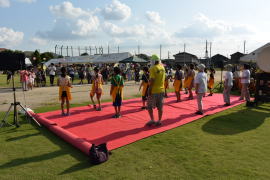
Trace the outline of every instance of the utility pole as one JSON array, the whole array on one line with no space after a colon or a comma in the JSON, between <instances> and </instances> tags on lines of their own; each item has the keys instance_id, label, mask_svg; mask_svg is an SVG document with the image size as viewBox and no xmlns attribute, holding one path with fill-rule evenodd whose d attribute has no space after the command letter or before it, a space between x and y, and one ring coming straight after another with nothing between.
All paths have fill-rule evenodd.
<instances>
[{"instance_id":1,"label":"utility pole","mask_svg":"<svg viewBox=\"0 0 270 180\"><path fill-rule=\"evenodd\" d=\"M78 47L79 57L81 55L80 50L80 46Z\"/></svg>"},{"instance_id":2,"label":"utility pole","mask_svg":"<svg viewBox=\"0 0 270 180\"><path fill-rule=\"evenodd\" d=\"M161 56L162 46L160 43L160 59L161 61Z\"/></svg>"},{"instance_id":3,"label":"utility pole","mask_svg":"<svg viewBox=\"0 0 270 180\"><path fill-rule=\"evenodd\" d=\"M68 49L68 45L66 49L67 51L67 56L69 56L68 51L69 47Z\"/></svg>"},{"instance_id":4,"label":"utility pole","mask_svg":"<svg viewBox=\"0 0 270 180\"><path fill-rule=\"evenodd\" d=\"M119 44L118 46L118 54L119 52Z\"/></svg>"},{"instance_id":5,"label":"utility pole","mask_svg":"<svg viewBox=\"0 0 270 180\"><path fill-rule=\"evenodd\" d=\"M55 45L55 55L56 53L57 45Z\"/></svg>"},{"instance_id":6,"label":"utility pole","mask_svg":"<svg viewBox=\"0 0 270 180\"><path fill-rule=\"evenodd\" d=\"M108 54L110 54L110 48L108 43Z\"/></svg>"},{"instance_id":7,"label":"utility pole","mask_svg":"<svg viewBox=\"0 0 270 180\"><path fill-rule=\"evenodd\" d=\"M140 46L138 44L138 54L140 54Z\"/></svg>"},{"instance_id":8,"label":"utility pole","mask_svg":"<svg viewBox=\"0 0 270 180\"><path fill-rule=\"evenodd\" d=\"M63 44L60 49L61 51L61 57L62 55Z\"/></svg>"},{"instance_id":9,"label":"utility pole","mask_svg":"<svg viewBox=\"0 0 270 180\"><path fill-rule=\"evenodd\" d=\"M246 52L246 40L244 40L244 55Z\"/></svg>"},{"instance_id":10,"label":"utility pole","mask_svg":"<svg viewBox=\"0 0 270 180\"><path fill-rule=\"evenodd\" d=\"M73 47L71 45L71 50L72 56L73 58Z\"/></svg>"},{"instance_id":11,"label":"utility pole","mask_svg":"<svg viewBox=\"0 0 270 180\"><path fill-rule=\"evenodd\" d=\"M90 54L91 55L92 54L91 50L91 46L89 46Z\"/></svg>"},{"instance_id":12,"label":"utility pole","mask_svg":"<svg viewBox=\"0 0 270 180\"><path fill-rule=\"evenodd\" d=\"M170 59L170 52L168 50L168 59Z\"/></svg>"},{"instance_id":13,"label":"utility pole","mask_svg":"<svg viewBox=\"0 0 270 180\"><path fill-rule=\"evenodd\" d=\"M186 57L185 59L186 55L185 57L186 53L185 50L186 52L186 44L184 42L184 66L186 63Z\"/></svg>"},{"instance_id":14,"label":"utility pole","mask_svg":"<svg viewBox=\"0 0 270 180\"><path fill-rule=\"evenodd\" d=\"M212 53L211 55L212 51L211 53L212 49L212 42L210 42L210 65L212 65L211 59L212 57Z\"/></svg>"}]
</instances>

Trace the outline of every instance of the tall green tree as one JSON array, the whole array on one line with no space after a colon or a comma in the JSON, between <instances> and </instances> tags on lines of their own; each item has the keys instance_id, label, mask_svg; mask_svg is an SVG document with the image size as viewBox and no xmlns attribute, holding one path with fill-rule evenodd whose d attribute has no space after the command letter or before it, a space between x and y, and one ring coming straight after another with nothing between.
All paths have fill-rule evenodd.
<instances>
[{"instance_id":1,"label":"tall green tree","mask_svg":"<svg viewBox=\"0 0 270 180\"><path fill-rule=\"evenodd\" d=\"M31 55L31 59L30 60L34 66L36 66L40 64L41 62L41 58L40 54L38 50L35 50L33 54Z\"/></svg>"},{"instance_id":2,"label":"tall green tree","mask_svg":"<svg viewBox=\"0 0 270 180\"><path fill-rule=\"evenodd\" d=\"M54 57L53 53L49 52L45 52L40 54L41 60L42 62L46 62L49 61L49 60L54 58Z\"/></svg>"}]
</instances>

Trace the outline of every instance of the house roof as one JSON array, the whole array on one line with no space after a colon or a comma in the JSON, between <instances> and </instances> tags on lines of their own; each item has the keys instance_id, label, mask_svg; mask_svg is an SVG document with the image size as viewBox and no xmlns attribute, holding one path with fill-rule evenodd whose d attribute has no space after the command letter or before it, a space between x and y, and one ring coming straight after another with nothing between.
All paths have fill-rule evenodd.
<instances>
[{"instance_id":1,"label":"house roof","mask_svg":"<svg viewBox=\"0 0 270 180\"><path fill-rule=\"evenodd\" d=\"M185 55L183 54L189 55L195 58L199 58L197 56L186 52L180 52L172 56L176 57L174 56Z\"/></svg>"},{"instance_id":2,"label":"house roof","mask_svg":"<svg viewBox=\"0 0 270 180\"><path fill-rule=\"evenodd\" d=\"M242 55L246 55L240 52L236 52L232 54L229 56L238 55L236 54Z\"/></svg>"}]
</instances>

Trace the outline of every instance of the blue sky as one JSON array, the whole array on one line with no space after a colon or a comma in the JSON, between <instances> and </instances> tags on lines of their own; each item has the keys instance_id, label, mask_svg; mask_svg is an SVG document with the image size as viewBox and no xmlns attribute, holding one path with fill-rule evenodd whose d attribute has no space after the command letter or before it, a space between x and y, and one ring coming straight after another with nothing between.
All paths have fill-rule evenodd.
<instances>
[{"instance_id":1,"label":"blue sky","mask_svg":"<svg viewBox=\"0 0 270 180\"><path fill-rule=\"evenodd\" d=\"M173 0L100 0L93 1L79 0L64 1L58 0L0 0L0 47L23 50L27 50L54 51L54 45L60 45L78 47L82 48L86 46L103 46L106 53L109 44L110 52L116 52L118 44L121 51L129 51L133 53L137 52L137 46L140 45L140 52L148 54L159 53L159 45L162 44L162 57L166 58L169 50L171 55L183 50L183 44L186 43L186 51L193 53L200 57L204 56L205 40L212 42L212 54L220 53L226 56L236 51L243 51L243 41L246 40L246 51L250 52L260 46L268 42L270 38L269 30L270 26L270 15L269 13L270 1L264 0L192 0L187 1Z\"/></svg>"}]
</instances>

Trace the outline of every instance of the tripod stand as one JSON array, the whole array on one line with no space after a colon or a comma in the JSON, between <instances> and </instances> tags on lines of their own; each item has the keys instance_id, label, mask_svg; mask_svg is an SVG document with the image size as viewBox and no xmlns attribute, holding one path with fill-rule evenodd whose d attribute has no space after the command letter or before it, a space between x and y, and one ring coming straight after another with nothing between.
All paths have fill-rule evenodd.
<instances>
[{"instance_id":1,"label":"tripod stand","mask_svg":"<svg viewBox=\"0 0 270 180\"><path fill-rule=\"evenodd\" d=\"M221 69L221 79L219 83L215 86L213 90L215 90L219 89L220 92L223 86L223 66Z\"/></svg>"},{"instance_id":2,"label":"tripod stand","mask_svg":"<svg viewBox=\"0 0 270 180\"><path fill-rule=\"evenodd\" d=\"M28 111L20 104L21 103L16 101L16 90L14 80L14 73L15 73L13 70L12 75L12 80L13 100L15 100L11 104L2 121L0 125L0 128L6 125L20 127L20 125L18 121L18 115L17 106L21 107L21 108L25 113L27 116L31 117L31 119L35 121L35 122L38 126L42 126L34 119L34 117L28 113ZM8 117L12 109L13 107L13 124L9 123L7 120Z\"/></svg>"}]
</instances>

